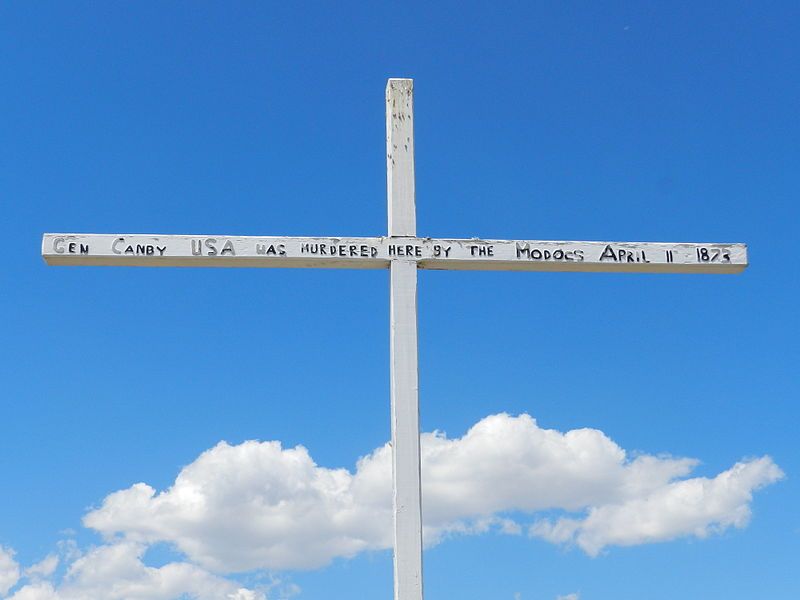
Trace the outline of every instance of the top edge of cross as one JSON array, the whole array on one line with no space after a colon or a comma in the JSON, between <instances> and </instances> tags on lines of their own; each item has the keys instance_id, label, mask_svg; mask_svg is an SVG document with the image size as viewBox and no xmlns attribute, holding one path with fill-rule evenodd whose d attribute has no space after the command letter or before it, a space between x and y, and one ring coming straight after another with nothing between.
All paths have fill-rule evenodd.
<instances>
[{"instance_id":1,"label":"top edge of cross","mask_svg":"<svg viewBox=\"0 0 800 600\"><path fill-rule=\"evenodd\" d=\"M413 78L389 78L386 87L387 91L392 89L408 91L413 91Z\"/></svg>"}]
</instances>

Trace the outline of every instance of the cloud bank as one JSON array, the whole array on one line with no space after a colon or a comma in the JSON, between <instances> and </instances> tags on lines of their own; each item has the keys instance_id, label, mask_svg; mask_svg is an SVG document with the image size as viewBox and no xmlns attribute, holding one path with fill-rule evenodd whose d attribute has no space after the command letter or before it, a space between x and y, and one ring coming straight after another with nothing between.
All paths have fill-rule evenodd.
<instances>
[{"instance_id":1,"label":"cloud bank","mask_svg":"<svg viewBox=\"0 0 800 600\"><path fill-rule=\"evenodd\" d=\"M563 432L539 427L531 416L499 414L482 419L462 437L451 439L439 432L422 435L423 505L426 544L433 545L448 535L478 533L494 528L512 534L527 527L529 534L556 543L573 543L593 556L607 547L663 541L685 536L703 537L730 527L742 527L749 521L752 492L781 478L783 472L767 457L742 461L712 479L687 477L699 462L694 459L641 455L632 458L601 431L586 428ZM285 449L277 442L248 442L233 446L223 442L207 451L180 472L173 486L159 493L143 482L108 496L100 507L86 515L83 523L111 540L120 539L142 543L169 542L192 561L214 572L236 572L257 569L314 569L334 559L391 547L391 449L388 443L358 460L355 472L318 466L303 446ZM524 525L505 515L534 514L547 509L568 513L554 522L540 520Z\"/></svg>"},{"instance_id":2,"label":"cloud bank","mask_svg":"<svg viewBox=\"0 0 800 600\"><path fill-rule=\"evenodd\" d=\"M16 584L20 577L20 570L19 566L14 559L14 551L0 546L0 596L4 595Z\"/></svg>"},{"instance_id":3,"label":"cloud bank","mask_svg":"<svg viewBox=\"0 0 800 600\"><path fill-rule=\"evenodd\" d=\"M197 600L267 600L264 594L241 587L231 581L211 574L196 566L184 562L168 564L159 568L148 567L141 561L146 547L137 544L124 542L95 548L72 562L58 587L48 581L33 580L11 596L10 600L169 600L187 597Z\"/></svg>"},{"instance_id":4,"label":"cloud bank","mask_svg":"<svg viewBox=\"0 0 800 600\"><path fill-rule=\"evenodd\" d=\"M83 524L101 535L106 543L71 561L58 585L51 582L59 559L50 557L22 572L10 551L0 548L0 598L22 581L12 600L77 600L100 597L115 599L167 600L184 596L200 599L265 600L267 590L243 588L222 575L245 572L319 568L336 559L391 547L391 446L387 444L358 459L354 471L319 466L304 447L284 448L278 441L249 441L236 445L220 442L181 470L172 486L161 492L142 482L111 494L84 516ZM690 476L698 460L648 454L632 456L597 429L578 429L565 432L542 428L528 415L497 414L482 419L461 437L451 439L441 432L422 434L424 536L428 547L454 536L494 532L534 536L561 545L573 545L595 557L609 547L661 542L683 537L704 538L732 527L743 528L750 519L753 492L784 477L782 471L768 456L743 460L711 478ZM148 546L167 542L186 559L157 568L146 566L142 558ZM556 512L556 517L541 518L540 511Z\"/></svg>"}]
</instances>

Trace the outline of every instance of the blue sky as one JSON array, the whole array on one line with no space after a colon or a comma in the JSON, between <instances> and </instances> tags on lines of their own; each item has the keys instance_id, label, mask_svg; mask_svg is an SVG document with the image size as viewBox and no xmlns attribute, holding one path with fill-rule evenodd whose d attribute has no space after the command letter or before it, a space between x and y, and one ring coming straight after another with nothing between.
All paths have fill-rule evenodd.
<instances>
[{"instance_id":1,"label":"blue sky","mask_svg":"<svg viewBox=\"0 0 800 600\"><path fill-rule=\"evenodd\" d=\"M391 598L391 554L385 549L382 504L369 532L302 527L309 515L339 515L336 502L313 486L330 477L349 478L383 498L382 481L363 483L360 456L382 474L380 451L389 438L388 353L388 276L382 271L52 268L39 255L42 232L368 236L386 233L383 88L388 77L415 78L418 233L427 237L746 242L752 266L740 276L420 272L421 428L450 449L440 472L462 472L486 506L470 511L465 498L431 475L430 528L442 538L424 554L427 599L798 598L798 346L796 227L798 220L798 6L794 3L467 3L107 3L5 2L0 7L0 180L2 255L0 354L0 597L18 600L97 598ZM310 500L287 490L282 533L261 523L263 503L293 482L317 490ZM582 523L578 534L561 539L541 533L561 517ZM215 505L187 526L188 517L187 488ZM642 492L629 492L659 469L675 470ZM358 550L346 551L323 535L358 537ZM492 457L482 473L463 448ZM331 542L315 565L304 549ZM648 538L635 531L645 520L661 533ZM541 481L523 475L534 464L544 469ZM562 451L542 451L545 437Z\"/></svg>"}]
</instances>

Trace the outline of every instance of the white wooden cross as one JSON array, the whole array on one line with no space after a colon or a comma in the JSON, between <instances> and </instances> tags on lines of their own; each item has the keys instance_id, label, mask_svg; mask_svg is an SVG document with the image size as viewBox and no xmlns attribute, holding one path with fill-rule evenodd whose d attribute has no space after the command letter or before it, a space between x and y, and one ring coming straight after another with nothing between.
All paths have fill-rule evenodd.
<instances>
[{"instance_id":1,"label":"white wooden cross","mask_svg":"<svg viewBox=\"0 0 800 600\"><path fill-rule=\"evenodd\" d=\"M417 311L417 269L614 272L637 273L739 273L747 267L747 248L744 244L553 241L419 238L416 234L413 113L413 83L411 79L389 79L386 90L388 236L359 238L319 237L244 237L189 235L73 234L44 234L41 254L48 265L160 266L165 267L290 267L390 269L391 422L393 458L394 568L394 600L422 600L422 533L418 392Z\"/></svg>"}]
</instances>

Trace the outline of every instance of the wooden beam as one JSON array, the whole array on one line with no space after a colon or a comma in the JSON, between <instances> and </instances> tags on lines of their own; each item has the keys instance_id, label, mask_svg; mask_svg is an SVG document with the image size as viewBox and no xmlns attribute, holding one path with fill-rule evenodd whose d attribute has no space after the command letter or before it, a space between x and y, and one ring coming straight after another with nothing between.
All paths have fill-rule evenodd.
<instances>
[{"instance_id":1,"label":"wooden beam","mask_svg":"<svg viewBox=\"0 0 800 600\"><path fill-rule=\"evenodd\" d=\"M318 237L294 237L146 235L44 234L42 246L43 259L50 265L96 265L205 267L362 268L371 269L388 268L392 260L414 261L423 269L658 273L739 273L748 266L747 247L742 244L505 240L362 237L356 238Z\"/></svg>"},{"instance_id":2,"label":"wooden beam","mask_svg":"<svg viewBox=\"0 0 800 600\"><path fill-rule=\"evenodd\" d=\"M387 159L388 232L390 236L416 236L416 228L413 111L413 79L389 79L386 88L386 135Z\"/></svg>"},{"instance_id":3,"label":"wooden beam","mask_svg":"<svg viewBox=\"0 0 800 600\"><path fill-rule=\"evenodd\" d=\"M272 267L295 268L388 268L389 261L381 255L383 238L289 237L228 236L214 235L76 234L45 234L42 243L42 254L46 264L55 265L181 267Z\"/></svg>"},{"instance_id":4,"label":"wooden beam","mask_svg":"<svg viewBox=\"0 0 800 600\"><path fill-rule=\"evenodd\" d=\"M413 82L409 79L389 79L386 90L387 186L389 239L382 240L381 255L390 259L390 312L391 420L393 471L394 600L423 600L422 566L422 536L418 377L417 304L417 251L413 242L401 238L416 235L413 117Z\"/></svg>"},{"instance_id":5,"label":"wooden beam","mask_svg":"<svg viewBox=\"0 0 800 600\"><path fill-rule=\"evenodd\" d=\"M391 372L391 416L393 484L395 600L422 600L422 527L421 504L421 472L419 426L417 310L417 265L414 261L394 260L391 265L390 278L390 350Z\"/></svg>"},{"instance_id":6,"label":"wooden beam","mask_svg":"<svg viewBox=\"0 0 800 600\"><path fill-rule=\"evenodd\" d=\"M425 269L539 271L645 273L706 273L729 274L742 272L748 265L747 246L742 244L629 242L577 241L497 240L441 240L424 240L418 266Z\"/></svg>"}]
</instances>

